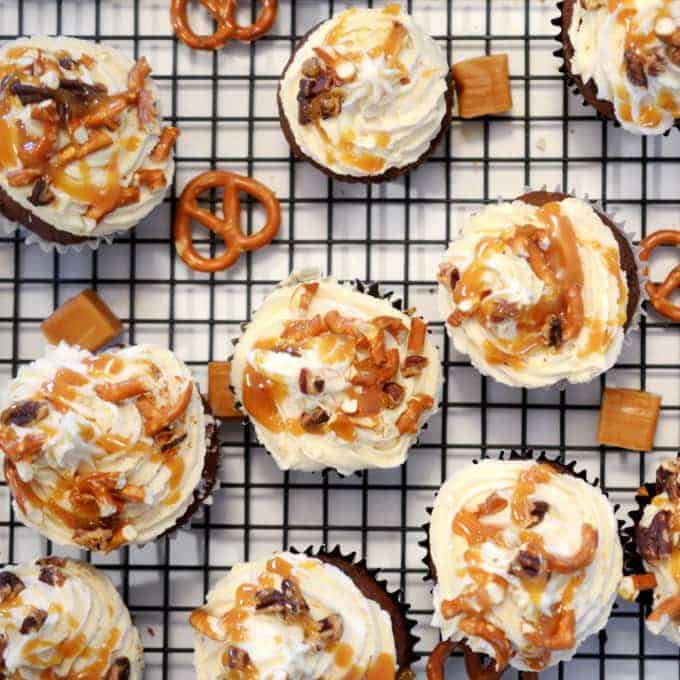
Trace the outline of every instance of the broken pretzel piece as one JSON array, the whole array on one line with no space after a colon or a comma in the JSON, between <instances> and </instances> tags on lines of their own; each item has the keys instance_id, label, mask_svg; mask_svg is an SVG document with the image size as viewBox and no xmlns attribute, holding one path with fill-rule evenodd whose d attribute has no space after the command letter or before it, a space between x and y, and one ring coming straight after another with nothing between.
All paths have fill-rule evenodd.
<instances>
[{"instance_id":1,"label":"broken pretzel piece","mask_svg":"<svg viewBox=\"0 0 680 680\"><path fill-rule=\"evenodd\" d=\"M235 402L233 393L230 387L230 380L231 364L228 362L210 362L208 366L208 403L211 414L217 418L240 418L241 414L235 406Z\"/></svg>"},{"instance_id":2,"label":"broken pretzel piece","mask_svg":"<svg viewBox=\"0 0 680 680\"><path fill-rule=\"evenodd\" d=\"M661 399L659 395L637 390L620 388L605 388L600 408L600 418L597 436L598 443L610 446L636 451L649 451L653 448L655 435L660 411Z\"/></svg>"},{"instance_id":3,"label":"broken pretzel piece","mask_svg":"<svg viewBox=\"0 0 680 680\"><path fill-rule=\"evenodd\" d=\"M472 118L509 111L513 107L512 100L507 54L498 54L469 59L455 64L452 69L457 91L459 113L462 118Z\"/></svg>"},{"instance_id":4,"label":"broken pretzel piece","mask_svg":"<svg viewBox=\"0 0 680 680\"><path fill-rule=\"evenodd\" d=\"M169 426L184 414L190 402L194 387L192 382L188 382L180 395L179 399L173 406L167 405L163 409L158 409L152 398L147 395L143 395L136 401L136 405L145 422L145 433L152 437L156 435L162 430Z\"/></svg>"}]
</instances>

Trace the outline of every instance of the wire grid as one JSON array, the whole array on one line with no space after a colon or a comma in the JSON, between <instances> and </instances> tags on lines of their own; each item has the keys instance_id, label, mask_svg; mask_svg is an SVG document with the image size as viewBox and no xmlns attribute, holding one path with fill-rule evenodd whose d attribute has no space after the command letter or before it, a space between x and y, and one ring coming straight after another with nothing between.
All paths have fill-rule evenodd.
<instances>
[{"instance_id":1,"label":"wire grid","mask_svg":"<svg viewBox=\"0 0 680 680\"><path fill-rule=\"evenodd\" d=\"M94 252L46 255L17 236L0 239L0 377L4 383L44 349L38 323L63 301L86 287L96 288L125 322L127 342L154 342L174 348L205 385L207 361L227 357L231 341L272 286L293 268L315 264L343 279L378 280L424 313L442 350L445 400L403 468L351 476L281 473L255 440L251 428L228 424L223 429L221 484L212 506L194 516L190 530L142 548L127 548L105 557L54 548L54 552L87 558L115 579L143 635L149 678L190 678L193 638L187 615L232 563L291 546L338 544L367 558L371 566L380 567L392 587L402 587L418 621L419 651L427 654L438 638L430 627L431 599L419 546L432 497L444 479L467 460L527 446L578 462L626 510L640 482L651 479L658 460L675 453L679 443L680 373L679 327L644 318L614 369L605 378L560 392L512 390L480 377L450 345L436 309L434 279L437 266L464 213L497 198L518 195L525 186L559 186L590 194L624 219L636 240L656 227L678 227L677 165L680 160L680 134L652 140L636 138L600 121L570 93L553 57L556 7L540 0L411 1L404 3L454 61L486 53L509 52L515 105L512 114L464 122L455 116L448 138L424 167L402 180L382 187L346 186L329 180L291 157L279 129L274 95L278 76L296 40L317 22L344 8L342 2L283 1L275 29L252 45L232 43L217 53L192 52L172 36L166 2L159 0L1 0L0 41L26 34L62 33L105 42L150 59L164 99L166 119L184 130L177 149L177 180L164 206L133 232ZM214 166L253 175L273 187L281 198L284 220L277 240L266 249L246 256L230 271L210 276L191 272L174 256L170 226L177 195L190 176ZM571 663L541 675L546 678L679 678L677 648L646 633L638 606L622 605L615 611L604 635L591 637ZM594 445L600 392L605 383L651 390L664 397L655 453L641 456ZM27 561L52 551L54 547L16 521L5 484L0 509L0 561ZM196 238L203 252L216 252L217 244L203 232ZM246 205L248 227L258 226L258 210ZM453 671L462 674L461 660L453 660ZM424 676L424 658L418 666L418 677Z\"/></svg>"}]
</instances>

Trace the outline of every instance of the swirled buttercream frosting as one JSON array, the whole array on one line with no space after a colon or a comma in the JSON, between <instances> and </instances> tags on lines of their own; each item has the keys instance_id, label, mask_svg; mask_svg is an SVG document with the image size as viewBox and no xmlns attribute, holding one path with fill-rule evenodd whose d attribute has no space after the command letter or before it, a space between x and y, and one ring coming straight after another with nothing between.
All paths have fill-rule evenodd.
<instances>
[{"instance_id":1,"label":"swirled buttercream frosting","mask_svg":"<svg viewBox=\"0 0 680 680\"><path fill-rule=\"evenodd\" d=\"M174 527L208 490L201 485L206 457L206 418L202 401L187 367L169 351L146 345L132 346L98 355L63 344L48 349L44 357L20 369L3 398L0 416L0 446L5 456L5 473L20 519L57 543L107 551L128 543L145 543Z\"/></svg>"},{"instance_id":2,"label":"swirled buttercream frosting","mask_svg":"<svg viewBox=\"0 0 680 680\"><path fill-rule=\"evenodd\" d=\"M622 267L619 245L612 229L588 203L571 197L538 205L517 201L492 205L466 218L460 235L449 247L446 260L440 267L440 307L456 349L467 355L480 372L508 385L531 388L548 386L564 381L575 383L589 381L610 368L620 353L628 320L628 282Z\"/></svg>"},{"instance_id":3,"label":"swirled buttercream frosting","mask_svg":"<svg viewBox=\"0 0 680 680\"><path fill-rule=\"evenodd\" d=\"M437 348L430 342L424 320L399 312L389 302L337 283L334 279L295 274L272 292L256 313L238 343L232 360L231 380L238 401L252 421L258 437L282 469L317 470L332 467L346 475L360 469L393 467L402 464L420 429L435 408L441 379Z\"/></svg>"},{"instance_id":4,"label":"swirled buttercream frosting","mask_svg":"<svg viewBox=\"0 0 680 680\"><path fill-rule=\"evenodd\" d=\"M17 680L101 678L105 680L141 680L144 666L143 653L138 633L131 620L128 610L109 579L90 565L76 560L48 557L31 564L5 567L0 573L0 676Z\"/></svg>"},{"instance_id":5,"label":"swirled buttercream frosting","mask_svg":"<svg viewBox=\"0 0 680 680\"><path fill-rule=\"evenodd\" d=\"M131 228L161 202L175 172L171 152L176 133L174 128L161 129L158 91L149 76L151 69L144 56L135 62L112 47L64 37L38 37L17 40L0 50L0 188L9 199L57 231L84 238L99 237Z\"/></svg>"},{"instance_id":6,"label":"swirled buttercream frosting","mask_svg":"<svg viewBox=\"0 0 680 680\"><path fill-rule=\"evenodd\" d=\"M622 577L622 553L615 516L605 496L597 489L559 466L531 461L486 461L464 467L442 486L435 502L430 527L430 555L435 574L433 626L440 627L443 639L462 640L474 651L491 656L499 672L509 665L521 670L540 670L572 657L583 640L605 626Z\"/></svg>"},{"instance_id":7,"label":"swirled buttercream frosting","mask_svg":"<svg viewBox=\"0 0 680 680\"><path fill-rule=\"evenodd\" d=\"M656 493L645 507L641 518L636 528L636 539L637 549L647 572L654 576L653 599L652 611L646 620L647 628L655 634L662 635L680 646L680 553L680 460L663 461L656 473Z\"/></svg>"},{"instance_id":8,"label":"swirled buttercream frosting","mask_svg":"<svg viewBox=\"0 0 680 680\"><path fill-rule=\"evenodd\" d=\"M302 154L337 175L359 177L382 175L389 170L412 165L426 155L445 124L447 115L448 67L442 49L408 15L401 12L398 5L390 5L382 9L350 9L331 18L312 31L299 45L284 73L280 84L279 99L283 119Z\"/></svg>"},{"instance_id":9,"label":"swirled buttercream frosting","mask_svg":"<svg viewBox=\"0 0 680 680\"><path fill-rule=\"evenodd\" d=\"M397 655L391 617L376 601L365 596L349 576L336 566L305 554L277 553L272 559L238 564L208 594L206 605L192 612L191 623L196 632L195 649L195 664L199 680L216 680L240 677L274 680L285 678L292 680L338 680L348 678L366 678L376 680L394 680L397 669Z\"/></svg>"},{"instance_id":10,"label":"swirled buttercream frosting","mask_svg":"<svg viewBox=\"0 0 680 680\"><path fill-rule=\"evenodd\" d=\"M568 31L568 39L574 51L569 63L572 74L580 77L584 84L595 83L597 97L612 104L616 118L626 130L639 134L652 135L665 133L680 117L680 2L676 0L577 0L571 2L572 16Z\"/></svg>"}]
</instances>

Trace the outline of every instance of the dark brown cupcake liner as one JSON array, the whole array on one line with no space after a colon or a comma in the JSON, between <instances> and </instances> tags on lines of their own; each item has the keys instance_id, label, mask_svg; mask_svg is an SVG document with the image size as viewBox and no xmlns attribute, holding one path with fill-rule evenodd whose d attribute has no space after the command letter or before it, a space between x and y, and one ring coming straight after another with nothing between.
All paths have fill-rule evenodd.
<instances>
[{"instance_id":1,"label":"dark brown cupcake liner","mask_svg":"<svg viewBox=\"0 0 680 680\"><path fill-rule=\"evenodd\" d=\"M335 173L325 166L306 155L301 149L291 128L290 123L284 111L281 96L281 85L297 53L310 37L325 21L322 21L310 29L298 42L283 70L277 90L277 99L279 118L282 130L294 156L309 163L324 174L333 179L349 183L368 184L377 184L392 180L407 174L416 169L425 162L427 158L431 156L442 141L450 127L453 108L455 88L453 79L450 69L447 76L446 109L439 131L430 144L427 150L414 162L406 166L387 168L382 174L365 176L343 175Z\"/></svg>"},{"instance_id":2,"label":"dark brown cupcake liner","mask_svg":"<svg viewBox=\"0 0 680 680\"><path fill-rule=\"evenodd\" d=\"M365 559L357 559L356 552L344 554L338 545L329 550L327 546L322 546L316 549L311 545L301 552L294 548L288 549L295 554L303 554L309 557L318 559L339 569L349 578L365 597L374 601L390 616L397 655L398 672L394 676L398 678L411 670L411 666L417 662L421 656L414 650L420 639L412 633L418 621L408 616L412 606L406 602L402 590L389 591L387 581L379 578L380 570L369 568Z\"/></svg>"},{"instance_id":3,"label":"dark brown cupcake liner","mask_svg":"<svg viewBox=\"0 0 680 680\"><path fill-rule=\"evenodd\" d=\"M374 298L387 301L397 311L404 313L404 302L399 298L394 298L394 291L382 291L380 282L371 282L355 279L351 284L356 292L362 293ZM249 415L245 410L244 405L237 398L234 386L230 381L229 387L234 399L234 408L242 413L243 417L242 424L246 426L251 426L257 439L255 428ZM329 474L333 472L342 478L348 477L330 466L320 470L308 471L304 474L321 474L323 478L327 478ZM240 340L240 336L231 340L233 348L231 353L227 360L228 365L232 363L236 348ZM241 336L249 326L248 321L240 324ZM419 433L428 428L429 418L420 428ZM368 470L358 470L349 476L359 476ZM258 443L266 452L269 456L273 457L266 447L260 443L258 438ZM430 419L438 410L440 404L436 404L431 414ZM413 446L417 446L420 440L419 434ZM427 328L427 334L431 336L431 329ZM288 472L301 472L291 468ZM319 279L327 278L319 273Z\"/></svg>"},{"instance_id":4,"label":"dark brown cupcake liner","mask_svg":"<svg viewBox=\"0 0 680 680\"><path fill-rule=\"evenodd\" d=\"M598 118L603 121L611 121L618 128L622 127L616 117L613 102L599 98L596 84L592 79L584 83L582 78L578 75L573 73L571 66L571 61L575 50L568 34L572 19L574 6L579 0L564 0L556 4L561 15L551 20L551 24L560 30L554 39L561 45L552 54L563 62L558 70L564 75L568 86L575 95L580 95L583 99L583 106L593 108ZM680 120L676 120L674 127L680 130ZM669 128L662 136L667 136L670 132Z\"/></svg>"}]
</instances>

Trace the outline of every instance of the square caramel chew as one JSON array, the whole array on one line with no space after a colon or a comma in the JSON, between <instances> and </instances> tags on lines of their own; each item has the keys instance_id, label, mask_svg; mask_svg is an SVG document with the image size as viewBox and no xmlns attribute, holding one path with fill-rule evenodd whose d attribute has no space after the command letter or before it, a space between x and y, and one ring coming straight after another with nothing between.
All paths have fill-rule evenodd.
<instances>
[{"instance_id":1,"label":"square caramel chew","mask_svg":"<svg viewBox=\"0 0 680 680\"><path fill-rule=\"evenodd\" d=\"M512 101L507 54L498 54L469 59L453 65L452 70L457 92L459 113L462 118L473 118L512 110Z\"/></svg>"},{"instance_id":2,"label":"square caramel chew","mask_svg":"<svg viewBox=\"0 0 680 680\"><path fill-rule=\"evenodd\" d=\"M61 341L92 351L98 350L122 333L122 324L104 301L92 290L85 290L67 301L42 323L41 327L44 335L51 344L57 344Z\"/></svg>"},{"instance_id":3,"label":"square caramel chew","mask_svg":"<svg viewBox=\"0 0 680 680\"><path fill-rule=\"evenodd\" d=\"M212 415L218 418L239 418L243 416L235 407L234 396L230 388L230 368L231 364L227 362L210 362L208 368L208 402Z\"/></svg>"},{"instance_id":4,"label":"square caramel chew","mask_svg":"<svg viewBox=\"0 0 680 680\"><path fill-rule=\"evenodd\" d=\"M615 388L605 388L600 409L600 418L597 438L598 443L635 451L649 451L653 448L661 402L661 396L655 394L631 389Z\"/></svg>"}]
</instances>

